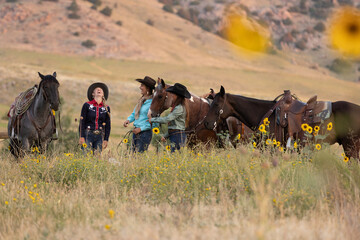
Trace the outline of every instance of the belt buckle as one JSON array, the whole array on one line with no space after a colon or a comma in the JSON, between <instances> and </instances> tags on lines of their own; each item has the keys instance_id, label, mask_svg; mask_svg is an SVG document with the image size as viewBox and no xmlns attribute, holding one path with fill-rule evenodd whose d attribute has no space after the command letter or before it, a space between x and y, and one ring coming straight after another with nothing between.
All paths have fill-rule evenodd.
<instances>
[{"instance_id":1,"label":"belt buckle","mask_svg":"<svg viewBox=\"0 0 360 240\"><path fill-rule=\"evenodd\" d=\"M97 135L101 134L100 133L100 131L98 130L94 130L93 133Z\"/></svg>"}]
</instances>

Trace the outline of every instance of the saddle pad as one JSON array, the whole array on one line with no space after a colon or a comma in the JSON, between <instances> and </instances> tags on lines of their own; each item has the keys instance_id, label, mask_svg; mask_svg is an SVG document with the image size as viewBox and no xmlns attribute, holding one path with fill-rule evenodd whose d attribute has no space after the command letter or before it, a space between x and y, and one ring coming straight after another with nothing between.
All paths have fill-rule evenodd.
<instances>
[{"instance_id":1,"label":"saddle pad","mask_svg":"<svg viewBox=\"0 0 360 240\"><path fill-rule=\"evenodd\" d=\"M315 114L316 117L323 121L329 118L330 118L332 111L332 102L328 101L322 101L317 103L321 106L321 108L317 108Z\"/></svg>"}]
</instances>

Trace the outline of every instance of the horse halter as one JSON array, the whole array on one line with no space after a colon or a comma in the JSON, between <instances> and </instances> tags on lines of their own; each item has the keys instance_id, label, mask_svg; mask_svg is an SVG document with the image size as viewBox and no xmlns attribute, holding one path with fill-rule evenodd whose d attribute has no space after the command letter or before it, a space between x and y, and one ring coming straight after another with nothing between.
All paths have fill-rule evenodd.
<instances>
[{"instance_id":1,"label":"horse halter","mask_svg":"<svg viewBox=\"0 0 360 240\"><path fill-rule=\"evenodd\" d=\"M216 121L214 122L214 126L213 131L215 131L217 126L217 123L221 117L222 113L223 115L224 110L223 110L225 105L226 97L226 93L225 95L223 104L218 113L218 115Z\"/></svg>"}]
</instances>

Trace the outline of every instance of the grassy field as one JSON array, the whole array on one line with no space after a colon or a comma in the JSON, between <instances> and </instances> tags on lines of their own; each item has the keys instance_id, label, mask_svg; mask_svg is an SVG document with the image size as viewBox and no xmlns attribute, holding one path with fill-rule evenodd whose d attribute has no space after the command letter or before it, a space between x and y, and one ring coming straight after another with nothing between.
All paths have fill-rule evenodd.
<instances>
[{"instance_id":1,"label":"grassy field","mask_svg":"<svg viewBox=\"0 0 360 240\"><path fill-rule=\"evenodd\" d=\"M262 153L250 144L235 149L208 149L195 152L188 150L172 154L164 150L157 154L153 151L141 155L129 156L123 146L117 153L112 146L113 154L109 153L100 157L85 156L78 152L68 153L54 153L50 156L32 155L20 163L10 161L8 153L2 153L0 158L0 239L7 239L265 239L359 239L360 195L359 189L360 179L360 166L355 162L345 163L339 153L324 145L321 151L311 152L303 151L304 154L282 153L275 147L270 147Z\"/></svg>"}]
</instances>

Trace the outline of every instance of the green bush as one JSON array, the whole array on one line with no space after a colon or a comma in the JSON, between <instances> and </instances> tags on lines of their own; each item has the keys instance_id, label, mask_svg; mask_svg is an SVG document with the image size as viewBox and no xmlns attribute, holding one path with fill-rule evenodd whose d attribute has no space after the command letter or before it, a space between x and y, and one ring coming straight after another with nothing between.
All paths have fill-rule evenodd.
<instances>
[{"instance_id":1,"label":"green bush","mask_svg":"<svg viewBox=\"0 0 360 240\"><path fill-rule=\"evenodd\" d=\"M122 26L122 21L118 20L117 22L116 20L116 24L120 26Z\"/></svg>"},{"instance_id":2,"label":"green bush","mask_svg":"<svg viewBox=\"0 0 360 240\"><path fill-rule=\"evenodd\" d=\"M88 0L88 2L89 2L96 6L100 6L102 3L102 1L100 0Z\"/></svg>"},{"instance_id":3,"label":"green bush","mask_svg":"<svg viewBox=\"0 0 360 240\"><path fill-rule=\"evenodd\" d=\"M87 40L85 41L84 41L80 44L83 46L87 48L91 48L96 46L95 42L91 40Z\"/></svg>"},{"instance_id":4,"label":"green bush","mask_svg":"<svg viewBox=\"0 0 360 240\"><path fill-rule=\"evenodd\" d=\"M163 8L164 11L171 13L175 12L174 11L171 5L164 5Z\"/></svg>"},{"instance_id":5,"label":"green bush","mask_svg":"<svg viewBox=\"0 0 360 240\"><path fill-rule=\"evenodd\" d=\"M153 26L154 25L154 21L152 19L148 19L146 22L148 25Z\"/></svg>"},{"instance_id":6,"label":"green bush","mask_svg":"<svg viewBox=\"0 0 360 240\"><path fill-rule=\"evenodd\" d=\"M80 9L79 5L76 3L76 0L73 0L69 7L67 7L67 10L75 12L79 11Z\"/></svg>"},{"instance_id":7,"label":"green bush","mask_svg":"<svg viewBox=\"0 0 360 240\"><path fill-rule=\"evenodd\" d=\"M339 74L343 73L347 73L351 71L352 71L353 66L351 62L347 60L341 58L337 58L333 60L333 61L329 67L330 70L334 72Z\"/></svg>"},{"instance_id":8,"label":"green bush","mask_svg":"<svg viewBox=\"0 0 360 240\"><path fill-rule=\"evenodd\" d=\"M71 12L73 13L68 14L68 18L71 19L79 19L82 17L75 12Z\"/></svg>"},{"instance_id":9,"label":"green bush","mask_svg":"<svg viewBox=\"0 0 360 240\"><path fill-rule=\"evenodd\" d=\"M314 26L314 30L315 30L319 32L324 32L326 29L326 27L324 23L323 22L319 22Z\"/></svg>"},{"instance_id":10,"label":"green bush","mask_svg":"<svg viewBox=\"0 0 360 240\"><path fill-rule=\"evenodd\" d=\"M292 25L293 23L293 21L289 18L285 18L287 19L282 20L283 24L289 26L287 25Z\"/></svg>"},{"instance_id":11,"label":"green bush","mask_svg":"<svg viewBox=\"0 0 360 240\"><path fill-rule=\"evenodd\" d=\"M110 7L106 6L105 8L100 11L100 13L101 13L106 16L111 16L112 14L112 9Z\"/></svg>"}]
</instances>

